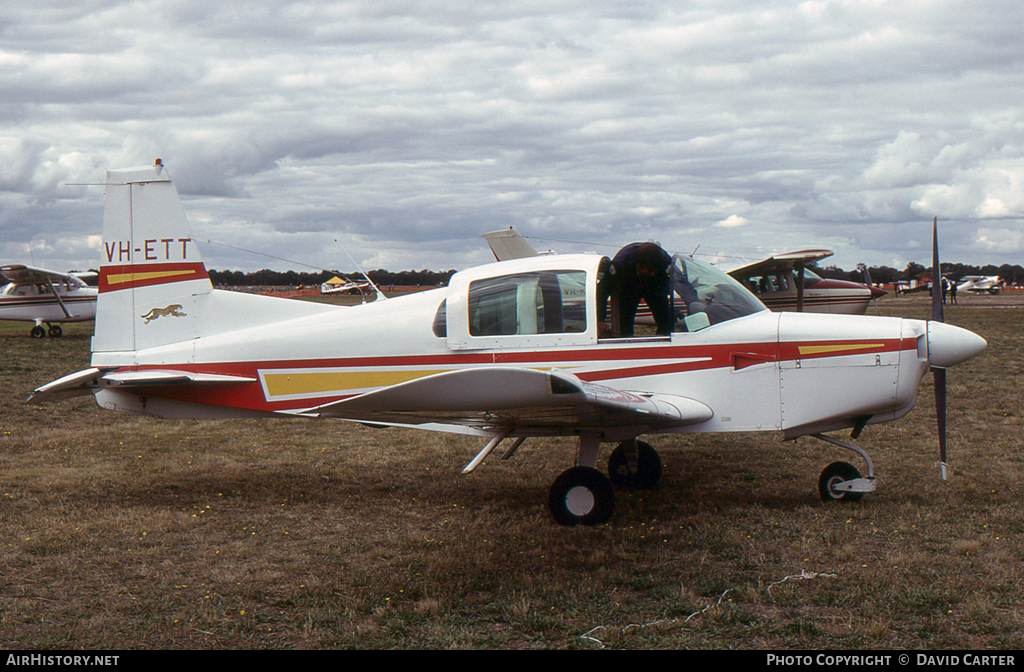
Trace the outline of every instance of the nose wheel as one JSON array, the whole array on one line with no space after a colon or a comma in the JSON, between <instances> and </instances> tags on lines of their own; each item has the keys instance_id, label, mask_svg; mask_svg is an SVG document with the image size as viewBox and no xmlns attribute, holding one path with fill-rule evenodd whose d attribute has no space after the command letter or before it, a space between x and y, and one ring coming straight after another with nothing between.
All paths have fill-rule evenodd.
<instances>
[{"instance_id":1,"label":"nose wheel","mask_svg":"<svg viewBox=\"0 0 1024 672\"><path fill-rule=\"evenodd\" d=\"M865 460L868 470L868 475L865 479L853 465L846 462L835 462L828 465L820 474L818 488L821 499L826 502L855 502L861 500L864 495L875 490L875 480L872 461L865 451L854 445L822 434L813 434L814 437L842 448L855 452Z\"/></svg>"},{"instance_id":2,"label":"nose wheel","mask_svg":"<svg viewBox=\"0 0 1024 672\"><path fill-rule=\"evenodd\" d=\"M822 472L819 478L819 493L823 501L829 502L834 501L856 502L864 496L865 492L855 492L849 489L852 483L860 479L862 474L852 465L845 462L835 462L828 465Z\"/></svg>"}]
</instances>

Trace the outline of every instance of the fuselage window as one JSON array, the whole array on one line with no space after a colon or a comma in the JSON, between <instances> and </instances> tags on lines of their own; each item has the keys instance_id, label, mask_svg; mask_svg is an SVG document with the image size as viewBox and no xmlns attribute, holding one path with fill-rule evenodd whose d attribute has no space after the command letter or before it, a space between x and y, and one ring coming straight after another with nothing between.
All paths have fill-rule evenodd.
<instances>
[{"instance_id":1,"label":"fuselage window","mask_svg":"<svg viewBox=\"0 0 1024 672\"><path fill-rule=\"evenodd\" d=\"M446 300L443 300L440 305L435 315L432 326L432 330L435 336L439 338L447 338L446 309Z\"/></svg>"},{"instance_id":2,"label":"fuselage window","mask_svg":"<svg viewBox=\"0 0 1024 672\"><path fill-rule=\"evenodd\" d=\"M765 306L749 291L730 276L714 267L697 262L691 258L674 255L671 269L672 305L676 320L676 331L694 331L735 318L766 310Z\"/></svg>"},{"instance_id":3,"label":"fuselage window","mask_svg":"<svg viewBox=\"0 0 1024 672\"><path fill-rule=\"evenodd\" d=\"M586 331L586 273L582 271L540 271L485 279L471 283L469 289L469 331L471 336L542 334L581 332Z\"/></svg>"}]
</instances>

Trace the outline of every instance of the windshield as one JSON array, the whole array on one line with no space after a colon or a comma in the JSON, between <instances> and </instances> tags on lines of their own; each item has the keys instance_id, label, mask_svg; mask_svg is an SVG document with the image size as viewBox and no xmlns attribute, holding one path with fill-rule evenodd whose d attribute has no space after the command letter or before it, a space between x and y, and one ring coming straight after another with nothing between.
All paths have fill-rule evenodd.
<instances>
[{"instance_id":1,"label":"windshield","mask_svg":"<svg viewBox=\"0 0 1024 672\"><path fill-rule=\"evenodd\" d=\"M713 267L683 256L673 255L671 271L673 309L677 318L676 331L695 331L701 328L768 309L758 299L729 275Z\"/></svg>"}]
</instances>

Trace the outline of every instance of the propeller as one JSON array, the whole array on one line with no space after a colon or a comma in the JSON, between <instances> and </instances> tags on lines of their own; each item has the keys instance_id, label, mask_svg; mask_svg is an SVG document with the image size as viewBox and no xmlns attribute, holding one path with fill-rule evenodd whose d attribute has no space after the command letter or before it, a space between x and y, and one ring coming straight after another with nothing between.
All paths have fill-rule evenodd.
<instances>
[{"instance_id":1,"label":"propeller","mask_svg":"<svg viewBox=\"0 0 1024 672\"><path fill-rule=\"evenodd\" d=\"M935 394L935 400L939 441L941 474L942 480L947 480L946 443L946 368L932 366ZM932 322L944 323L944 316L942 296L942 281L938 247L937 228L937 216L933 221L932 297Z\"/></svg>"}]
</instances>

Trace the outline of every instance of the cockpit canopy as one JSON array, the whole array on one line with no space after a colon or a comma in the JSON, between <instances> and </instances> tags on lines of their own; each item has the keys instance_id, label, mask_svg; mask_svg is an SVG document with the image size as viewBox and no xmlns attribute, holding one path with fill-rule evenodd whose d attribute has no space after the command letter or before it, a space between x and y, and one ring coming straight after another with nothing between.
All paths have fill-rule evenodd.
<instances>
[{"instance_id":1,"label":"cockpit canopy","mask_svg":"<svg viewBox=\"0 0 1024 672\"><path fill-rule=\"evenodd\" d=\"M496 348L523 346L538 347L593 344L599 340L597 318L597 284L608 263L607 258L594 255L551 255L497 263L464 271L452 277L446 301L440 306L434 325L434 334L448 339L449 347L456 349ZM761 302L726 273L687 257L673 256L670 272L672 291L671 304L676 319L674 332L698 331L728 320L767 310Z\"/></svg>"}]
</instances>

